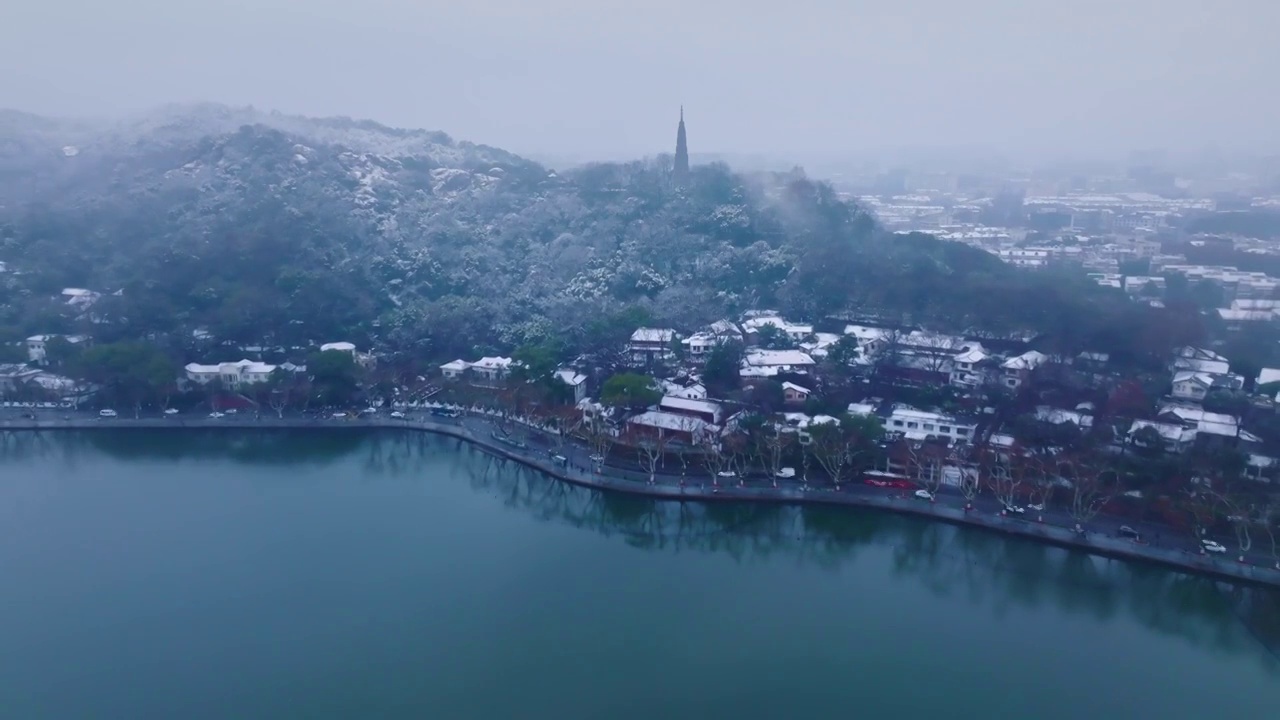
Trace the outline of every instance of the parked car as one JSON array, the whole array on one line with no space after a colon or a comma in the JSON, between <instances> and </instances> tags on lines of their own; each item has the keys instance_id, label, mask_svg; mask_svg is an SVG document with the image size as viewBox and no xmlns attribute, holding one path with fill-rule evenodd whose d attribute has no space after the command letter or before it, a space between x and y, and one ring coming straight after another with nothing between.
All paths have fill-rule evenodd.
<instances>
[{"instance_id":1,"label":"parked car","mask_svg":"<svg viewBox=\"0 0 1280 720\"><path fill-rule=\"evenodd\" d=\"M224 413L216 411L209 413L208 417L215 419L224 417Z\"/></svg>"},{"instance_id":2,"label":"parked car","mask_svg":"<svg viewBox=\"0 0 1280 720\"><path fill-rule=\"evenodd\" d=\"M175 415L180 412L176 409L172 408L164 409L164 415Z\"/></svg>"},{"instance_id":3,"label":"parked car","mask_svg":"<svg viewBox=\"0 0 1280 720\"><path fill-rule=\"evenodd\" d=\"M342 419L347 417L347 413L343 412L334 412L331 417L337 419Z\"/></svg>"},{"instance_id":4,"label":"parked car","mask_svg":"<svg viewBox=\"0 0 1280 720\"><path fill-rule=\"evenodd\" d=\"M390 413L390 417L396 419L403 419L406 417L404 413L400 411L394 411Z\"/></svg>"},{"instance_id":5,"label":"parked car","mask_svg":"<svg viewBox=\"0 0 1280 720\"><path fill-rule=\"evenodd\" d=\"M796 475L795 469L791 467L783 467L778 470L776 474L777 477L783 479L793 479Z\"/></svg>"},{"instance_id":6,"label":"parked car","mask_svg":"<svg viewBox=\"0 0 1280 720\"><path fill-rule=\"evenodd\" d=\"M234 408L230 408L226 410L225 409L225 414L236 414L238 409Z\"/></svg>"},{"instance_id":7,"label":"parked car","mask_svg":"<svg viewBox=\"0 0 1280 720\"><path fill-rule=\"evenodd\" d=\"M118 414L115 410L111 409L103 409L99 411L99 416L105 418L114 418L118 416Z\"/></svg>"},{"instance_id":8,"label":"parked car","mask_svg":"<svg viewBox=\"0 0 1280 720\"><path fill-rule=\"evenodd\" d=\"M1025 511L1025 509L1019 506L1007 504L1003 506L1006 512L1010 514L1023 514Z\"/></svg>"},{"instance_id":9,"label":"parked car","mask_svg":"<svg viewBox=\"0 0 1280 720\"><path fill-rule=\"evenodd\" d=\"M1211 553L1221 554L1227 552L1227 548L1215 541L1207 539L1202 540L1202 545L1205 550Z\"/></svg>"},{"instance_id":10,"label":"parked car","mask_svg":"<svg viewBox=\"0 0 1280 720\"><path fill-rule=\"evenodd\" d=\"M1044 512L1044 504L1030 504L1026 507L1029 509L1038 512Z\"/></svg>"},{"instance_id":11,"label":"parked car","mask_svg":"<svg viewBox=\"0 0 1280 720\"><path fill-rule=\"evenodd\" d=\"M1137 540L1140 538L1140 533L1132 527L1126 525L1122 525L1117 532L1119 536Z\"/></svg>"},{"instance_id":12,"label":"parked car","mask_svg":"<svg viewBox=\"0 0 1280 720\"><path fill-rule=\"evenodd\" d=\"M717 476L721 478L736 478L737 474L735 471L731 470L718 471Z\"/></svg>"},{"instance_id":13,"label":"parked car","mask_svg":"<svg viewBox=\"0 0 1280 720\"><path fill-rule=\"evenodd\" d=\"M920 489L914 492L914 496L920 499L932 501L934 498L934 496L926 490Z\"/></svg>"}]
</instances>

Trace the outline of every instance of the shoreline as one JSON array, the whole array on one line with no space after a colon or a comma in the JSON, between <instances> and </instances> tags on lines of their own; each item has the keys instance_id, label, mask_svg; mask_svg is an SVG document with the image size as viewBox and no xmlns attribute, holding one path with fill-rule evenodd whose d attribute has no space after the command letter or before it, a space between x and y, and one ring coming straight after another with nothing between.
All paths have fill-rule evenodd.
<instances>
[{"instance_id":1,"label":"shoreline","mask_svg":"<svg viewBox=\"0 0 1280 720\"><path fill-rule=\"evenodd\" d=\"M393 420L381 417L342 420L265 417L254 419L229 416L222 418L170 419L166 418L10 419L0 420L1 432L23 432L119 429L156 430L226 429L231 430L410 430L433 433L466 441L489 453L525 465L564 482L585 487L669 501L777 503L795 505L823 505L877 509L999 533L1115 559L1151 563L1187 573L1280 590L1280 570L1230 559L1138 544L1098 533L1083 538L1067 528L1026 520L987 515L888 494L864 494L841 492L831 488L709 486L654 483L585 470L552 462L549 456L532 447L517 448L465 427L463 423L415 418ZM468 415L465 421L477 422L477 418Z\"/></svg>"}]
</instances>

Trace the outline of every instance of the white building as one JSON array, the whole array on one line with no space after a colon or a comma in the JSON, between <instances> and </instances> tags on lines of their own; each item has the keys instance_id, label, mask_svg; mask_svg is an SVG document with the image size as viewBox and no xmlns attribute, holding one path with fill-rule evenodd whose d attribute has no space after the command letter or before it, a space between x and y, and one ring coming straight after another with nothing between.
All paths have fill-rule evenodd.
<instances>
[{"instance_id":1,"label":"white building","mask_svg":"<svg viewBox=\"0 0 1280 720\"><path fill-rule=\"evenodd\" d=\"M815 365L813 358L806 353L798 350L752 350L746 354L740 374L745 377L767 377L776 375L780 371L795 371L804 372Z\"/></svg>"},{"instance_id":2,"label":"white building","mask_svg":"<svg viewBox=\"0 0 1280 720\"><path fill-rule=\"evenodd\" d=\"M470 365L466 360L458 359L441 365L440 368L443 377L447 379L455 379L459 378L469 369Z\"/></svg>"},{"instance_id":3,"label":"white building","mask_svg":"<svg viewBox=\"0 0 1280 720\"><path fill-rule=\"evenodd\" d=\"M236 389L242 386L269 381L271 374L278 366L245 359L237 362L227 362L214 365L205 365L191 362L184 367L187 379L202 385L219 380L226 389Z\"/></svg>"},{"instance_id":4,"label":"white building","mask_svg":"<svg viewBox=\"0 0 1280 720\"><path fill-rule=\"evenodd\" d=\"M508 357L485 357L470 364L470 369L477 379L483 382L494 383L506 378L510 373L514 361Z\"/></svg>"},{"instance_id":5,"label":"white building","mask_svg":"<svg viewBox=\"0 0 1280 720\"><path fill-rule=\"evenodd\" d=\"M814 333L812 324L791 323L779 316L770 315L750 318L742 322L742 327L752 341L764 327L771 325L781 331L790 339L797 342L802 341Z\"/></svg>"},{"instance_id":6,"label":"white building","mask_svg":"<svg viewBox=\"0 0 1280 720\"><path fill-rule=\"evenodd\" d=\"M1172 394L1174 398L1199 402L1203 400L1214 385L1214 376L1208 373L1189 371L1179 371L1174 375L1172 385Z\"/></svg>"},{"instance_id":7,"label":"white building","mask_svg":"<svg viewBox=\"0 0 1280 720\"><path fill-rule=\"evenodd\" d=\"M1022 386L1029 380L1032 373L1041 365L1048 360L1047 356L1037 351L1032 350L1007 360L1001 366L1001 378L1002 384L1011 389L1016 389Z\"/></svg>"},{"instance_id":8,"label":"white building","mask_svg":"<svg viewBox=\"0 0 1280 720\"><path fill-rule=\"evenodd\" d=\"M562 369L555 371L556 378L567 386L572 389L575 404L581 402L586 398L586 388L587 376L579 373L571 369Z\"/></svg>"},{"instance_id":9,"label":"white building","mask_svg":"<svg viewBox=\"0 0 1280 720\"><path fill-rule=\"evenodd\" d=\"M631 334L627 349L632 362L641 364L651 362L669 360L672 356L672 344L678 336L675 330L658 328L639 328Z\"/></svg>"},{"instance_id":10,"label":"white building","mask_svg":"<svg viewBox=\"0 0 1280 720\"><path fill-rule=\"evenodd\" d=\"M350 354L355 362L362 367L371 367L374 363L374 358L372 354L368 353L360 353L354 344L349 342L342 341L327 343L320 346L320 352L342 352Z\"/></svg>"},{"instance_id":11,"label":"white building","mask_svg":"<svg viewBox=\"0 0 1280 720\"><path fill-rule=\"evenodd\" d=\"M886 430L903 434L907 438L913 440L922 440L932 436L956 441L967 442L972 440L976 427L974 422L943 414L919 410L905 405L895 405L885 424Z\"/></svg>"}]
</instances>

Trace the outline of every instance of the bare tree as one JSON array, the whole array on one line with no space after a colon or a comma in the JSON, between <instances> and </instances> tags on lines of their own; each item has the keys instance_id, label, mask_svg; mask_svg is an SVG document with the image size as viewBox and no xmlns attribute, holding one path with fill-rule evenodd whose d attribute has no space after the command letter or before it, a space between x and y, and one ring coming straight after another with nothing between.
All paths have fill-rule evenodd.
<instances>
[{"instance_id":1,"label":"bare tree","mask_svg":"<svg viewBox=\"0 0 1280 720\"><path fill-rule=\"evenodd\" d=\"M638 435L633 438L641 466L645 469L648 475L648 483L652 485L656 483L656 470L662 460L669 442L668 436L661 432L655 433L645 433Z\"/></svg>"},{"instance_id":2,"label":"bare tree","mask_svg":"<svg viewBox=\"0 0 1280 720\"><path fill-rule=\"evenodd\" d=\"M1187 515L1188 525L1200 553L1205 554L1203 543L1206 531L1213 523L1217 513L1218 499L1208 488L1203 486L1198 482L1195 482L1182 492L1180 506Z\"/></svg>"},{"instance_id":3,"label":"bare tree","mask_svg":"<svg viewBox=\"0 0 1280 720\"><path fill-rule=\"evenodd\" d=\"M748 468L748 464L751 451L750 439L742 432L728 432L721 439L721 448L726 457L726 469L737 477L739 486L743 485Z\"/></svg>"},{"instance_id":4,"label":"bare tree","mask_svg":"<svg viewBox=\"0 0 1280 720\"><path fill-rule=\"evenodd\" d=\"M908 458L908 468L909 476L923 489L935 498L941 488L944 477L944 458L941 448L935 443L915 441L907 441L906 446Z\"/></svg>"},{"instance_id":5,"label":"bare tree","mask_svg":"<svg viewBox=\"0 0 1280 720\"><path fill-rule=\"evenodd\" d=\"M282 418L284 410L287 405L288 399L288 393L286 389L276 388L271 391L268 396L268 401L270 408L276 412L278 418Z\"/></svg>"},{"instance_id":6,"label":"bare tree","mask_svg":"<svg viewBox=\"0 0 1280 720\"><path fill-rule=\"evenodd\" d=\"M1269 509L1259 501L1254 492L1250 492L1251 488L1243 487L1240 483L1249 481L1236 480L1224 493L1213 493L1226 518L1234 532L1239 553L1238 562L1244 562L1245 556L1252 548L1253 540L1251 529L1256 524L1264 523Z\"/></svg>"},{"instance_id":7,"label":"bare tree","mask_svg":"<svg viewBox=\"0 0 1280 720\"><path fill-rule=\"evenodd\" d=\"M960 489L966 500L965 510L972 509L974 500L980 492L981 486L981 474L977 469L969 468L961 468Z\"/></svg>"},{"instance_id":8,"label":"bare tree","mask_svg":"<svg viewBox=\"0 0 1280 720\"><path fill-rule=\"evenodd\" d=\"M1270 549L1275 569L1280 570L1280 544L1277 539L1276 527L1280 522L1280 497L1273 496L1264 507L1259 517L1259 524L1269 541Z\"/></svg>"},{"instance_id":9,"label":"bare tree","mask_svg":"<svg viewBox=\"0 0 1280 720\"><path fill-rule=\"evenodd\" d=\"M702 441L703 449L702 461L704 467L711 477L713 486L718 487L722 473L728 473L729 459L721 445L718 436L708 436Z\"/></svg>"},{"instance_id":10,"label":"bare tree","mask_svg":"<svg viewBox=\"0 0 1280 720\"><path fill-rule=\"evenodd\" d=\"M1001 513L1006 514L1006 508L1014 506L1018 489L1022 483L1022 475L1021 458L1007 454L995 453L986 454L987 483L993 494L1002 505Z\"/></svg>"},{"instance_id":11,"label":"bare tree","mask_svg":"<svg viewBox=\"0 0 1280 720\"><path fill-rule=\"evenodd\" d=\"M1043 513L1049 508L1057 482L1058 476L1056 460L1052 455L1033 454L1025 458L1030 482L1030 498L1037 512L1037 520L1043 522Z\"/></svg>"},{"instance_id":12,"label":"bare tree","mask_svg":"<svg viewBox=\"0 0 1280 720\"><path fill-rule=\"evenodd\" d=\"M1075 524L1076 532L1083 534L1085 524L1094 518L1114 495L1117 488L1117 479L1114 471L1105 468L1086 458L1074 458L1065 462L1072 488L1071 503L1068 511Z\"/></svg>"},{"instance_id":13,"label":"bare tree","mask_svg":"<svg viewBox=\"0 0 1280 720\"><path fill-rule=\"evenodd\" d=\"M795 441L794 433L784 432L782 427L776 423L769 423L758 431L755 439L762 465L770 475L775 487L781 471L781 462L786 452Z\"/></svg>"},{"instance_id":14,"label":"bare tree","mask_svg":"<svg viewBox=\"0 0 1280 720\"><path fill-rule=\"evenodd\" d=\"M598 473L616 440L612 430L607 423L598 418L593 418L584 421L580 427L589 447L594 468Z\"/></svg>"},{"instance_id":15,"label":"bare tree","mask_svg":"<svg viewBox=\"0 0 1280 720\"><path fill-rule=\"evenodd\" d=\"M832 422L812 426L807 430L811 440L810 446L815 459L830 478L833 484L839 488L843 475L851 460L851 451L849 439L842 430L838 422Z\"/></svg>"}]
</instances>

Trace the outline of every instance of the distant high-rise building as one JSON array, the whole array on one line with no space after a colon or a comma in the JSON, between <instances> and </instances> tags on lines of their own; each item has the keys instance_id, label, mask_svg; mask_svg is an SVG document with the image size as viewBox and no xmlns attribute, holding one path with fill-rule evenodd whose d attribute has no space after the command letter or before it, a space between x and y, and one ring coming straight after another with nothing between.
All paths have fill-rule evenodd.
<instances>
[{"instance_id":1,"label":"distant high-rise building","mask_svg":"<svg viewBox=\"0 0 1280 720\"><path fill-rule=\"evenodd\" d=\"M683 108L681 105L677 135L673 177L676 183L681 184L687 181L689 174L689 161L685 126L683 116Z\"/></svg>"}]
</instances>

